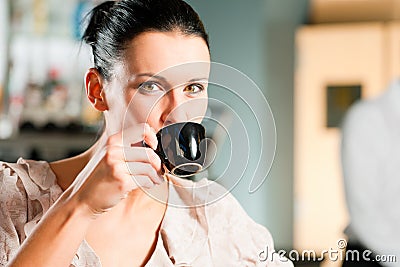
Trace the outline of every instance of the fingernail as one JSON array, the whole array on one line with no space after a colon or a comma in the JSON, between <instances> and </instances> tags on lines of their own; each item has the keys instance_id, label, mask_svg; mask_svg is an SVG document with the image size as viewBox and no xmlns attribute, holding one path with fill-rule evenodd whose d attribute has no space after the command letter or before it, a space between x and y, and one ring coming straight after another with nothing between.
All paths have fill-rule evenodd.
<instances>
[{"instance_id":1,"label":"fingernail","mask_svg":"<svg viewBox=\"0 0 400 267\"><path fill-rule=\"evenodd\" d=\"M165 181L163 176L159 175L158 176L160 183L164 183Z\"/></svg>"}]
</instances>

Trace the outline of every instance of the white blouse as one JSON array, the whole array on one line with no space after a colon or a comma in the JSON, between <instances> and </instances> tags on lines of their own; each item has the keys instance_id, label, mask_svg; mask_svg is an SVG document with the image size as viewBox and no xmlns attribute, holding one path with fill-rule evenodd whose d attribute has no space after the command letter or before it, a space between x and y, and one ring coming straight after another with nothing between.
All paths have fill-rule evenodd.
<instances>
[{"instance_id":1,"label":"white blouse","mask_svg":"<svg viewBox=\"0 0 400 267\"><path fill-rule=\"evenodd\" d=\"M397 206L400 202L400 79L395 79L383 94L378 97L360 102L352 106L347 115L342 127L342 143L341 150L343 174L346 196L346 200L350 217L350 223L345 232L351 242L359 242L377 255L383 256L393 255L400 259L400 210ZM386 262L381 261L380 265L398 267L400 262Z\"/></svg>"},{"instance_id":2,"label":"white blouse","mask_svg":"<svg viewBox=\"0 0 400 267\"><path fill-rule=\"evenodd\" d=\"M170 176L168 204L164 217L159 230L156 247L146 266L202 266L294 266L290 261L273 252L273 241L268 229L254 222L246 213L234 197L221 186L216 183L206 179L196 182ZM32 232L38 222L43 215L62 193L61 188L57 184L55 175L47 162L19 159L17 163L0 163L0 266L5 266L16 253L21 244ZM99 258L91 247L83 240L70 265L76 267L87 266L100 267L101 263ZM269 255L265 255L267 250Z\"/></svg>"}]
</instances>

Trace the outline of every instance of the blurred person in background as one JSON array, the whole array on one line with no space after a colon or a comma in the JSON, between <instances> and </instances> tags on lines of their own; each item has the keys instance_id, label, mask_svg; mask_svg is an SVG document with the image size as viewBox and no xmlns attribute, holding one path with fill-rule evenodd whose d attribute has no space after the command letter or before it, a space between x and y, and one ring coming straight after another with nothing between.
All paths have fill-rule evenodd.
<instances>
[{"instance_id":1,"label":"blurred person in background","mask_svg":"<svg viewBox=\"0 0 400 267\"><path fill-rule=\"evenodd\" d=\"M347 204L350 217L350 223L345 232L348 237L347 250L358 251L359 259L350 257L344 262L343 266L361 266L365 267L374 266L399 266L399 262L385 262L385 256L394 254L400 262L400 211L398 207L400 203L400 80L395 80L386 92L375 99L358 102L351 108L346 116L342 129L342 165ZM383 260L378 262L380 256Z\"/></svg>"}]
</instances>

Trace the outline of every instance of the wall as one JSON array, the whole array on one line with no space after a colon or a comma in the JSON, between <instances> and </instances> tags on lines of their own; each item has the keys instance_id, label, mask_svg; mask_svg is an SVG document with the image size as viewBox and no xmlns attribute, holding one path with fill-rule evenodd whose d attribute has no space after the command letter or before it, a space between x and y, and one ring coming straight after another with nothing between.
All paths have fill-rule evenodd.
<instances>
[{"instance_id":1,"label":"wall","mask_svg":"<svg viewBox=\"0 0 400 267\"><path fill-rule=\"evenodd\" d=\"M270 173L267 179L258 191L252 194L248 194L249 176L242 179L232 192L242 204L250 216L256 221L268 227L274 237L276 248L292 248L293 224L293 85L294 51L294 32L298 25L304 21L308 4L306 0L287 0L283 1L271 0L255 0L251 1L237 0L196 1L190 0L189 2L200 14L210 35L210 39L213 61L224 63L238 69L248 75L261 89L268 100L276 120L278 142L275 160Z\"/></svg>"}]
</instances>

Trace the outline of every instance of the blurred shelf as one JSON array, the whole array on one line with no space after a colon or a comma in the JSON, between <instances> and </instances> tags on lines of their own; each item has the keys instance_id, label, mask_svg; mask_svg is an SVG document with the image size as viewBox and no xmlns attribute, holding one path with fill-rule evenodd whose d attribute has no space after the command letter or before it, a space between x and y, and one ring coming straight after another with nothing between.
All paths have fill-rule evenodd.
<instances>
[{"instance_id":1,"label":"blurred shelf","mask_svg":"<svg viewBox=\"0 0 400 267\"><path fill-rule=\"evenodd\" d=\"M61 133L57 132L51 133L39 133L31 132L29 133L22 133L15 137L8 139L0 140L0 146L10 145L11 146L28 146L39 145L60 146L64 147L73 146L73 147L80 146L84 146L95 141L96 135L95 133Z\"/></svg>"},{"instance_id":2,"label":"blurred shelf","mask_svg":"<svg viewBox=\"0 0 400 267\"><path fill-rule=\"evenodd\" d=\"M95 143L97 135L96 133L83 133L51 132L47 133L29 132L24 133L24 132L13 138L2 140L0 140L0 161L14 162L20 157L30 159L52 161L79 154Z\"/></svg>"}]
</instances>

